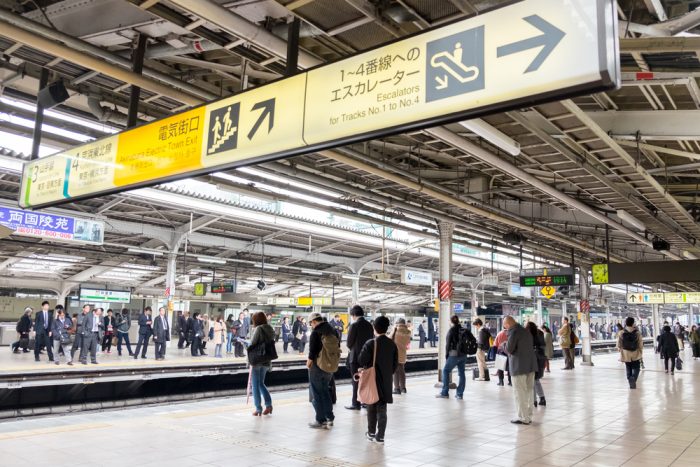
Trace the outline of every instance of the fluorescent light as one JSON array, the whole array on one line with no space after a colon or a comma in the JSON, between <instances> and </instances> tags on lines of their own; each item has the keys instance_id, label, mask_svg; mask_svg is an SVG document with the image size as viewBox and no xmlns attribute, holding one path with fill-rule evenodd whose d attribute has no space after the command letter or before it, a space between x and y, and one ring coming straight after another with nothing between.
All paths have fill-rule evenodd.
<instances>
[{"instance_id":1,"label":"fluorescent light","mask_svg":"<svg viewBox=\"0 0 700 467\"><path fill-rule=\"evenodd\" d=\"M696 260L699 258L688 250L683 250L682 253L683 257L690 260Z\"/></svg>"},{"instance_id":2,"label":"fluorescent light","mask_svg":"<svg viewBox=\"0 0 700 467\"><path fill-rule=\"evenodd\" d=\"M520 144L502 132L481 119L474 119L460 122L463 127L473 132L511 155L516 156L521 153Z\"/></svg>"},{"instance_id":3,"label":"fluorescent light","mask_svg":"<svg viewBox=\"0 0 700 467\"><path fill-rule=\"evenodd\" d=\"M263 265L262 263L256 263L252 266L257 267L272 270L278 270L279 268L279 266L268 264Z\"/></svg>"},{"instance_id":4,"label":"fluorescent light","mask_svg":"<svg viewBox=\"0 0 700 467\"><path fill-rule=\"evenodd\" d=\"M135 248L128 248L128 252L141 254L145 254L157 256L163 256L163 252L159 250L145 249L141 248L137 248L133 247Z\"/></svg>"},{"instance_id":5,"label":"fluorescent light","mask_svg":"<svg viewBox=\"0 0 700 467\"><path fill-rule=\"evenodd\" d=\"M636 228L641 231L647 231L646 227L644 223L630 214L624 210L617 210L616 213L620 220Z\"/></svg>"},{"instance_id":6,"label":"fluorescent light","mask_svg":"<svg viewBox=\"0 0 700 467\"><path fill-rule=\"evenodd\" d=\"M197 256L197 260L201 262L207 263L218 264L226 264L227 262L225 259L208 257L204 256Z\"/></svg>"},{"instance_id":7,"label":"fluorescent light","mask_svg":"<svg viewBox=\"0 0 700 467\"><path fill-rule=\"evenodd\" d=\"M212 274L212 272L211 270L199 269L191 269L190 272L192 274Z\"/></svg>"},{"instance_id":8,"label":"fluorescent light","mask_svg":"<svg viewBox=\"0 0 700 467\"><path fill-rule=\"evenodd\" d=\"M351 279L349 280L357 279L360 277L353 275L341 275L341 278L346 279Z\"/></svg>"},{"instance_id":9,"label":"fluorescent light","mask_svg":"<svg viewBox=\"0 0 700 467\"><path fill-rule=\"evenodd\" d=\"M322 272L305 269L303 269L302 268L301 273L305 274L321 276L323 274Z\"/></svg>"}]
</instances>

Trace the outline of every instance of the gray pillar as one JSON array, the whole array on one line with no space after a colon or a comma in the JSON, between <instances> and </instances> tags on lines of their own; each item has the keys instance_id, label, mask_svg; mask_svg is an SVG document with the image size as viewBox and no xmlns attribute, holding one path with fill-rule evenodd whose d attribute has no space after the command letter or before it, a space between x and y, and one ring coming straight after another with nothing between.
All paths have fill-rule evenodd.
<instances>
[{"instance_id":1,"label":"gray pillar","mask_svg":"<svg viewBox=\"0 0 700 467\"><path fill-rule=\"evenodd\" d=\"M353 306L358 304L359 300L359 282L360 278L359 273L358 275L352 278L351 301Z\"/></svg>"},{"instance_id":2,"label":"gray pillar","mask_svg":"<svg viewBox=\"0 0 700 467\"><path fill-rule=\"evenodd\" d=\"M584 313L580 308L580 303L579 305L579 310L581 313L581 320L580 324L582 349L582 365L589 366L593 366L590 329L590 311ZM582 267L579 274L580 280L581 299L585 300L589 300L590 295L590 291L588 283L588 275Z\"/></svg>"},{"instance_id":3,"label":"gray pillar","mask_svg":"<svg viewBox=\"0 0 700 467\"><path fill-rule=\"evenodd\" d=\"M654 303L652 306L652 319L654 330L654 335L652 336L654 339L654 345L656 345L656 338L660 333L661 329L660 328L661 322L660 324L659 305ZM653 290L656 292L659 290L655 287Z\"/></svg>"},{"instance_id":4,"label":"gray pillar","mask_svg":"<svg viewBox=\"0 0 700 467\"><path fill-rule=\"evenodd\" d=\"M440 237L439 278L441 282L445 281L452 282L452 236L455 224L447 222L440 222L438 226ZM440 297L439 314L438 367L439 372L438 377L441 381L441 373L446 358L445 351L445 344L447 337L447 333L451 325L450 321L451 311L451 298L447 296L445 300Z\"/></svg>"},{"instance_id":5,"label":"gray pillar","mask_svg":"<svg viewBox=\"0 0 700 467\"><path fill-rule=\"evenodd\" d=\"M177 252L171 252L168 254L168 258L166 274L166 289L169 289L169 293L166 297L167 302L172 302L175 294L176 280L176 268Z\"/></svg>"},{"instance_id":6,"label":"gray pillar","mask_svg":"<svg viewBox=\"0 0 700 467\"><path fill-rule=\"evenodd\" d=\"M535 322L539 328L540 327L541 327L543 323L542 299L538 298L536 302L535 318Z\"/></svg>"}]
</instances>

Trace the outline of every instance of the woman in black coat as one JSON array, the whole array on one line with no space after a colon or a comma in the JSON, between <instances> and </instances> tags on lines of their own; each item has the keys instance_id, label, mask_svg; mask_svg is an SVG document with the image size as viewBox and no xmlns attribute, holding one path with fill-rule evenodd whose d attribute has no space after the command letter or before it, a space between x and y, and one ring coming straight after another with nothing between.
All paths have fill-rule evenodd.
<instances>
[{"instance_id":1,"label":"woman in black coat","mask_svg":"<svg viewBox=\"0 0 700 467\"><path fill-rule=\"evenodd\" d=\"M535 352L537 359L538 369L535 374L534 395L534 406L537 407L538 403L537 397L539 396L539 404L546 407L546 401L543 389L540 380L544 373L545 361L545 344L544 333L538 329L536 324L531 321L526 324L526 329L530 332L533 337L533 343Z\"/></svg>"},{"instance_id":2,"label":"woman in black coat","mask_svg":"<svg viewBox=\"0 0 700 467\"><path fill-rule=\"evenodd\" d=\"M678 342L675 335L671 331L671 327L667 325L663 327L663 331L659 337L659 348L664 360L665 373L669 373L669 360L671 360L671 373L673 376L676 365L676 359L679 354L679 349Z\"/></svg>"},{"instance_id":3,"label":"woman in black coat","mask_svg":"<svg viewBox=\"0 0 700 467\"><path fill-rule=\"evenodd\" d=\"M376 381L379 399L378 403L367 405L368 429L366 435L368 440L379 443L383 443L387 422L387 404L393 403L392 391L393 387L393 374L398 366L398 350L393 340L387 337L386 333L390 325L389 319L383 316L374 319L373 326L377 337L366 342L359 355L359 363L361 367L366 368L375 367ZM376 361L373 361L376 344Z\"/></svg>"}]
</instances>

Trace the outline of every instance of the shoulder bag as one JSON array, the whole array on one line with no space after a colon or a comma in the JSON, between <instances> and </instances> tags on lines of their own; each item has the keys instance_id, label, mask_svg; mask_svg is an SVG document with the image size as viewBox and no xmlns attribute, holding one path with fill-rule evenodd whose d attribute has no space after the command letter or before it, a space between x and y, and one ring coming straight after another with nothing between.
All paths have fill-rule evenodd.
<instances>
[{"instance_id":1,"label":"shoulder bag","mask_svg":"<svg viewBox=\"0 0 700 467\"><path fill-rule=\"evenodd\" d=\"M354 379L358 382L358 393L357 397L360 402L364 404L371 405L376 403L379 401L379 397L376 379L376 373L375 368L378 343L376 339L374 339L374 346L372 366L368 368L362 368L354 375Z\"/></svg>"}]
</instances>

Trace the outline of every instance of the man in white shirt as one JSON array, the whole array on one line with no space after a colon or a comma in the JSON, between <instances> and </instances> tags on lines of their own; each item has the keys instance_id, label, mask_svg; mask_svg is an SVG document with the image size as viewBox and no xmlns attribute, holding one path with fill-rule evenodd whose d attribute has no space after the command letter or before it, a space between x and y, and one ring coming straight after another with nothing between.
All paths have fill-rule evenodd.
<instances>
[{"instance_id":1,"label":"man in white shirt","mask_svg":"<svg viewBox=\"0 0 700 467\"><path fill-rule=\"evenodd\" d=\"M153 338L155 345L155 356L156 360L164 360L166 349L166 342L170 340L170 329L166 313L166 309L163 307L159 307L159 316L153 320Z\"/></svg>"}]
</instances>

